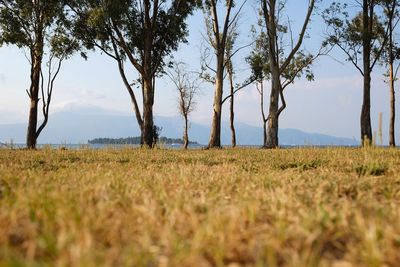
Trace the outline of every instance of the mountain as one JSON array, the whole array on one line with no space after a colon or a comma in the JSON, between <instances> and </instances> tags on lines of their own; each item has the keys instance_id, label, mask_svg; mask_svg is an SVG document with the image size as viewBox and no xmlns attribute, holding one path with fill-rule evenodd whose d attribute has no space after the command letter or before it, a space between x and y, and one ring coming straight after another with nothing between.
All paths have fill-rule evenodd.
<instances>
[{"instance_id":1,"label":"mountain","mask_svg":"<svg viewBox=\"0 0 400 267\"><path fill-rule=\"evenodd\" d=\"M84 109L74 109L52 114L50 117L49 123L39 138L38 142L44 144L86 144L88 140L96 138L115 138L139 136L140 132L134 116L128 116L119 114L96 108L88 108ZM306 133L299 130L291 129L280 129L280 145L314 145L318 146L329 145L338 145L342 146L353 145L358 145L359 141L353 139L336 137L314 133ZM263 141L262 138L262 128L252 126L242 123L236 123L237 139L239 145L261 145ZM161 135L171 138L181 138L183 123L180 117L170 117L156 116L155 121L156 125L162 127ZM0 142L8 142L12 139L14 143L25 143L26 124L9 124L7 125L0 125ZM210 131L209 126L193 123L192 122L189 134L190 139L201 144L207 144ZM230 129L228 123L223 123L221 139L222 144L226 145L230 145Z\"/></svg>"}]
</instances>

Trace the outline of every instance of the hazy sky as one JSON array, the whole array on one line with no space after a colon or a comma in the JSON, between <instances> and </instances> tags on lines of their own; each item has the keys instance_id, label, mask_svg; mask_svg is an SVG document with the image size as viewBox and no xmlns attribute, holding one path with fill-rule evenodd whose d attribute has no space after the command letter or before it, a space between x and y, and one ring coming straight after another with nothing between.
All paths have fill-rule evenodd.
<instances>
[{"instance_id":1,"label":"hazy sky","mask_svg":"<svg viewBox=\"0 0 400 267\"><path fill-rule=\"evenodd\" d=\"M350 63L344 61L344 56L335 49L330 57L320 58L313 68L315 75L315 82L309 82L301 80L288 87L285 93L288 106L281 117L280 128L293 128L305 131L360 139L359 121L362 99L362 77ZM89 107L96 107L123 114L133 114L129 96L121 81L115 61L99 53L89 53L89 61L84 61L78 55L65 62L55 89L51 108L52 112ZM28 118L29 99L25 91L29 86L29 67L23 51L13 47L2 47L0 51L0 124L6 124L26 122ZM189 19L190 30L189 43L181 45L179 51L174 55L175 59L185 61L194 70L198 70L200 51L204 29L203 14L199 12ZM379 112L383 112L384 126L384 140L387 140L389 112L389 88L383 81L383 68L376 68L373 75L372 90L372 106L371 113L374 130L376 130ZM261 126L260 101L258 93L253 85L238 93L236 100L236 120L255 126ZM166 78L162 78L157 81L154 111L156 115L177 116L177 94L171 82ZM211 124L213 87L205 82L202 86L202 94L197 98L198 105L192 116L193 121L207 125ZM256 0L249 0L241 19L240 40L238 45L248 43L250 39L250 27L257 22ZM316 15L311 25L310 38L305 41L305 47L313 53L321 42L325 26ZM299 28L308 0L289 0L287 11L294 29ZM237 82L239 83L249 74L249 68L244 60L249 51L244 51L235 58L235 63L238 69ZM137 76L136 70L127 66L131 80ZM224 110L223 118L227 121L228 111ZM331 1L325 0L323 5L328 6ZM265 96L268 101L269 90ZM396 130L400 134L400 126Z\"/></svg>"}]
</instances>

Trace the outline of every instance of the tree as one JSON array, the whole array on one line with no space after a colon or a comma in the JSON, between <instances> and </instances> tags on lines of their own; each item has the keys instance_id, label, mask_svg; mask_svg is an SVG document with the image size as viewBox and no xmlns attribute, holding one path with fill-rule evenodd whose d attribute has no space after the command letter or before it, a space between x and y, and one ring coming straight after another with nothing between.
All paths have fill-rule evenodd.
<instances>
[{"instance_id":1,"label":"tree","mask_svg":"<svg viewBox=\"0 0 400 267\"><path fill-rule=\"evenodd\" d=\"M206 78L214 83L215 87L213 110L213 116L209 143L207 148L221 148L221 126L222 106L224 101L223 96L224 77L227 65L231 63L231 60L226 57L227 48L231 31L235 24L242 9L247 0L244 1L235 14L231 14L236 3L232 0L227 0L225 4L225 17L223 21L220 21L218 10L218 3L224 1L212 0L203 0L203 9L205 14L205 18L207 33L207 41L212 48L215 55L216 64L215 68L210 67L210 66L206 59L203 60L203 71L206 69L211 70L214 74L214 78L206 74Z\"/></svg>"},{"instance_id":2,"label":"tree","mask_svg":"<svg viewBox=\"0 0 400 267\"><path fill-rule=\"evenodd\" d=\"M236 19L232 24L229 30L226 44L225 55L225 63L226 75L224 75L228 77L230 92L229 90L229 95L225 97L222 101L222 105L228 100L230 100L230 107L229 105L230 115L231 143L232 147L236 147L237 144L236 139L236 132L234 123L235 119L235 109L234 111L235 103L235 96L238 92L254 82L254 81L250 79L245 81L241 84L235 84L235 71L233 59L236 54L240 51L246 48L251 46L253 42L239 47L238 48L236 42L239 35L238 30L239 19Z\"/></svg>"},{"instance_id":3,"label":"tree","mask_svg":"<svg viewBox=\"0 0 400 267\"><path fill-rule=\"evenodd\" d=\"M390 92L390 111L389 134L389 146L394 147L396 146L395 137L395 82L399 65L395 71L394 65L395 61L400 58L400 48L396 42L394 35L395 30L399 22L399 13L397 9L398 5L397 1L387 0L382 0L381 6L382 5L384 9L384 15L386 16L386 20L388 24L388 40L385 48L383 54L382 64L388 65L388 73L387 73ZM392 10L393 6L394 8L393 13Z\"/></svg>"},{"instance_id":4,"label":"tree","mask_svg":"<svg viewBox=\"0 0 400 267\"><path fill-rule=\"evenodd\" d=\"M279 20L286 4L286 1L272 0L261 0L262 15L266 26L266 36L268 44L268 60L271 82L271 90L267 132L266 148L276 148L279 144L278 135L279 127L279 116L286 107L283 91L291 84L304 73L309 80L313 80L313 75L310 70L310 66L317 57L322 54L321 51L315 56L306 53L301 49L306 33L315 5L315 0L309 0L307 13L297 40L298 41L294 42L289 20L288 25L283 25ZM286 33L290 35L290 49L285 49L286 46L284 42ZM280 100L283 104L279 107Z\"/></svg>"},{"instance_id":5,"label":"tree","mask_svg":"<svg viewBox=\"0 0 400 267\"><path fill-rule=\"evenodd\" d=\"M226 49L226 54L227 62L226 67L229 81L231 98L230 96L230 119L231 139L231 143L232 147L236 147L236 132L234 122L235 117L234 108L235 99L234 94L235 87L234 82L234 69L233 62L231 58L233 42L232 43L231 41L232 45L228 45L228 49Z\"/></svg>"},{"instance_id":6,"label":"tree","mask_svg":"<svg viewBox=\"0 0 400 267\"><path fill-rule=\"evenodd\" d=\"M154 147L154 131L153 112L155 88L155 82L157 75L162 75L164 67L167 65L166 58L172 51L176 50L181 42L186 42L187 28L186 19L200 3L196 0L176 0L170 1L160 0L117 0L109 1L87 0L75 0L71 2L71 7L76 13L75 31L77 35L90 48L97 48L117 61L119 70L125 86L129 93L135 110L136 117L142 133L143 144L148 147ZM142 115L132 87L134 84L129 82L125 72L125 64L127 60L140 76L139 82L143 100Z\"/></svg>"},{"instance_id":7,"label":"tree","mask_svg":"<svg viewBox=\"0 0 400 267\"><path fill-rule=\"evenodd\" d=\"M187 71L187 65L182 62L178 62L174 64L174 65L172 70L168 72L168 75L175 86L179 94L179 112L182 116L184 120L184 130L183 137L184 143L183 145L184 149L187 149L189 144L189 137L188 133L189 127L189 116L194 110L196 105L195 98L199 91L199 86L198 79L195 79L191 73Z\"/></svg>"},{"instance_id":8,"label":"tree","mask_svg":"<svg viewBox=\"0 0 400 267\"><path fill-rule=\"evenodd\" d=\"M324 43L325 46L330 45L338 47L346 56L346 60L352 63L363 77L363 101L360 119L361 131L361 139L363 145L370 145L372 141L372 132L370 111L371 105L371 99L370 95L371 87L371 74L376 64L380 58L386 45L389 30L385 30L384 23L378 18L377 11L379 1L369 0L362 1L353 1L358 5L361 10L356 16L350 19L347 10L348 5L335 2L327 9L323 13L323 17L328 27L327 39ZM392 0L392 7L389 14L393 14L396 0Z\"/></svg>"},{"instance_id":9,"label":"tree","mask_svg":"<svg viewBox=\"0 0 400 267\"><path fill-rule=\"evenodd\" d=\"M262 118L263 128L263 147L267 147L267 126L268 118L265 111L265 102L264 98L265 94L264 80L270 80L271 73L268 62L269 58L268 39L265 32L262 27L262 23L260 20L259 25L261 31L258 36L255 27L253 30L255 36L255 40L254 47L250 55L246 60L250 67L252 72L250 80L255 81L256 85L256 88L260 95L260 106Z\"/></svg>"},{"instance_id":10,"label":"tree","mask_svg":"<svg viewBox=\"0 0 400 267\"><path fill-rule=\"evenodd\" d=\"M30 106L27 136L27 147L35 150L38 137L48 122L49 110L54 83L60 71L62 61L72 54L75 50L79 49L79 45L71 36L64 1L54 0L34 0L30 1L12 0L0 0L0 44L6 44L15 45L22 49L27 49L29 55L28 59L31 66L30 73L30 86L27 92L30 99ZM39 95L42 92L44 122L38 127L38 115ZM44 85L43 62L47 52L49 58L47 63L48 69L48 80L46 89ZM55 72L52 71L54 60L58 61Z\"/></svg>"}]
</instances>

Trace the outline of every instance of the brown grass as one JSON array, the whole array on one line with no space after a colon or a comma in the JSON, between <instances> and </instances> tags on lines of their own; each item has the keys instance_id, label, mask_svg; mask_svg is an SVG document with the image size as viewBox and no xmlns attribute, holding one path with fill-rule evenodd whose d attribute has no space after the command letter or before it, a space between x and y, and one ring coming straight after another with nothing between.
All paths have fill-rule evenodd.
<instances>
[{"instance_id":1,"label":"brown grass","mask_svg":"<svg viewBox=\"0 0 400 267\"><path fill-rule=\"evenodd\" d=\"M200 151L144 150L127 148L100 150L58 150L22 151L0 150L0 266L236 266L400 266L400 151L392 149L294 149L273 151L245 149Z\"/></svg>"}]
</instances>

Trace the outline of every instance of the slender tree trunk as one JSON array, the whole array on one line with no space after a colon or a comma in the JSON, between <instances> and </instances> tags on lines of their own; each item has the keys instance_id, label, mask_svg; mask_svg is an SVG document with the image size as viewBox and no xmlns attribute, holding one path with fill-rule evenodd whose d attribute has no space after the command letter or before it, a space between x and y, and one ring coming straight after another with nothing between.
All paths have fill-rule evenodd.
<instances>
[{"instance_id":1,"label":"slender tree trunk","mask_svg":"<svg viewBox=\"0 0 400 267\"><path fill-rule=\"evenodd\" d=\"M228 72L230 84L230 92L231 96L230 101L230 121L231 137L231 141L232 147L236 147L236 134L234 122L235 117L234 108L234 85L232 69L229 69ZM231 68L231 67L232 66L228 67Z\"/></svg>"},{"instance_id":2,"label":"slender tree trunk","mask_svg":"<svg viewBox=\"0 0 400 267\"><path fill-rule=\"evenodd\" d=\"M390 115L389 136L389 146L394 147L396 146L395 141L395 96L394 71L393 64L394 60L393 49L393 31L392 18L390 18L389 21L389 75L390 97Z\"/></svg>"},{"instance_id":3,"label":"slender tree trunk","mask_svg":"<svg viewBox=\"0 0 400 267\"><path fill-rule=\"evenodd\" d=\"M371 82L371 31L370 29L373 18L369 16L370 8L373 10L369 5L369 0L363 0L363 71L364 75L363 94L363 99L362 110L360 119L361 129L361 135L362 145L370 145L372 141L372 131L370 114L371 102L370 96Z\"/></svg>"},{"instance_id":4,"label":"slender tree trunk","mask_svg":"<svg viewBox=\"0 0 400 267\"><path fill-rule=\"evenodd\" d=\"M262 117L263 125L263 148L267 148L267 121L268 121L265 114L264 105L264 85L263 80L260 84L260 90L259 88L260 98L260 104Z\"/></svg>"},{"instance_id":5,"label":"slender tree trunk","mask_svg":"<svg viewBox=\"0 0 400 267\"><path fill-rule=\"evenodd\" d=\"M227 11L224 22L224 25L220 33L219 25L217 7L217 1L211 1L211 13L213 24L213 30L215 41L215 45L214 47L216 55L217 61L215 81L215 91L213 109L213 115L210 138L208 148L221 148L221 122L222 108L223 84L224 80L225 58L225 54L228 32L231 26L230 16L232 8L234 4L233 0L227 0L226 3Z\"/></svg>"},{"instance_id":6,"label":"slender tree trunk","mask_svg":"<svg viewBox=\"0 0 400 267\"><path fill-rule=\"evenodd\" d=\"M270 101L268 121L267 136L266 148L277 148L279 144L278 136L279 126L279 99L281 87L280 76L280 70L278 58L277 43L277 29L275 11L275 0L271 0L269 3L269 13L266 18L268 38L269 44L269 57L271 73L271 88ZM268 9L264 6L264 13Z\"/></svg>"},{"instance_id":7,"label":"slender tree trunk","mask_svg":"<svg viewBox=\"0 0 400 267\"><path fill-rule=\"evenodd\" d=\"M389 137L389 144L391 147L395 147L396 146L395 139L395 89L393 71L393 63L391 63L389 67L390 67L390 118Z\"/></svg>"},{"instance_id":8,"label":"slender tree trunk","mask_svg":"<svg viewBox=\"0 0 400 267\"><path fill-rule=\"evenodd\" d=\"M222 50L218 55L217 64L217 70L216 77L214 101L213 108L213 117L212 121L211 132L208 148L221 148L221 123L222 107L223 85L223 76L224 65L223 60L224 54Z\"/></svg>"},{"instance_id":9,"label":"slender tree trunk","mask_svg":"<svg viewBox=\"0 0 400 267\"><path fill-rule=\"evenodd\" d=\"M27 149L35 149L37 144L37 132L38 110L39 95L40 87L41 71L41 67L43 55L43 41L41 29L39 35L38 33L34 51L31 51L31 60L32 58L31 67L31 83L29 92L30 102L29 119L28 123L27 136Z\"/></svg>"},{"instance_id":10,"label":"slender tree trunk","mask_svg":"<svg viewBox=\"0 0 400 267\"><path fill-rule=\"evenodd\" d=\"M184 133L183 137L184 141L184 149L187 149L189 145L188 129L189 125L188 124L188 116L186 115L184 116L185 124Z\"/></svg>"},{"instance_id":11,"label":"slender tree trunk","mask_svg":"<svg viewBox=\"0 0 400 267\"><path fill-rule=\"evenodd\" d=\"M143 78L143 86L144 84L143 92L144 90L143 99L143 124L142 133L143 145L149 148L152 148L154 143L154 130L153 113L154 97L154 93L153 82L152 78L144 77Z\"/></svg>"}]
</instances>

